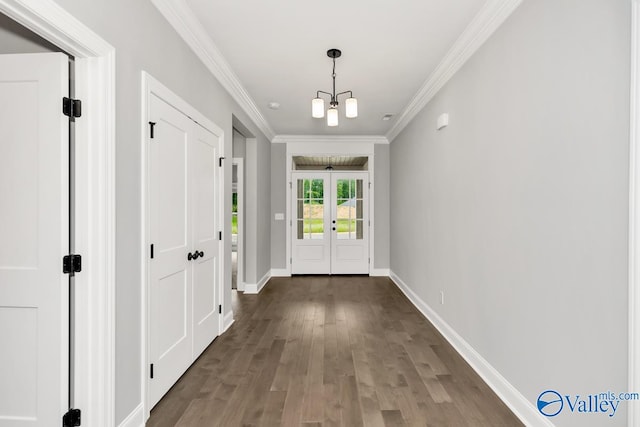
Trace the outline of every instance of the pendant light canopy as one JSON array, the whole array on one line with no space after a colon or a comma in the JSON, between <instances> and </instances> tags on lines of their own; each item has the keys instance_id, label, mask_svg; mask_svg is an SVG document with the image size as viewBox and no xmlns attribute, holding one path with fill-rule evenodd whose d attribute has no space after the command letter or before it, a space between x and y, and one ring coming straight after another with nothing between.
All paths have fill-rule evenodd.
<instances>
[{"instance_id":1,"label":"pendant light canopy","mask_svg":"<svg viewBox=\"0 0 640 427\"><path fill-rule=\"evenodd\" d=\"M324 99L320 97L320 94L330 95L330 106L327 112L327 125L332 127L334 126L338 126L338 97L341 95L349 94L349 98L346 99L345 104L345 116L348 118L356 118L358 114L357 99L353 97L352 91L345 91L336 94L336 85L335 81L336 77L335 68L335 59L341 56L341 51L338 49L331 49L327 51L327 56L333 59L333 70L332 74L333 90L331 93L323 91L317 91L317 95L312 101L312 118L323 118L325 114L325 104Z\"/></svg>"}]
</instances>

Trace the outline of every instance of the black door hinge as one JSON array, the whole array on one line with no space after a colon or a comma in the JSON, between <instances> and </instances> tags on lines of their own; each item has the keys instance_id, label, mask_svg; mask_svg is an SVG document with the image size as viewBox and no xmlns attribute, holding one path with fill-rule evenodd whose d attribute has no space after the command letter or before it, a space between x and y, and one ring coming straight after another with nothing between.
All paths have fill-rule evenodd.
<instances>
[{"instance_id":1,"label":"black door hinge","mask_svg":"<svg viewBox=\"0 0 640 427\"><path fill-rule=\"evenodd\" d=\"M150 247L150 258L153 259L154 257L154 244L151 244Z\"/></svg>"},{"instance_id":2,"label":"black door hinge","mask_svg":"<svg viewBox=\"0 0 640 427\"><path fill-rule=\"evenodd\" d=\"M153 122L149 121L150 131L150 139L154 139L154 128L156 124L156 122Z\"/></svg>"},{"instance_id":3,"label":"black door hinge","mask_svg":"<svg viewBox=\"0 0 640 427\"><path fill-rule=\"evenodd\" d=\"M154 364L150 364L150 378L153 379L154 377Z\"/></svg>"},{"instance_id":4,"label":"black door hinge","mask_svg":"<svg viewBox=\"0 0 640 427\"><path fill-rule=\"evenodd\" d=\"M222 163L225 158L226 157L219 157L219 167L222 167Z\"/></svg>"},{"instance_id":5,"label":"black door hinge","mask_svg":"<svg viewBox=\"0 0 640 427\"><path fill-rule=\"evenodd\" d=\"M222 314L222 305L219 305L219 314Z\"/></svg>"},{"instance_id":6,"label":"black door hinge","mask_svg":"<svg viewBox=\"0 0 640 427\"><path fill-rule=\"evenodd\" d=\"M69 117L78 118L76 117L81 117L82 108L82 104L80 100L68 98L69 97L63 97L63 114Z\"/></svg>"},{"instance_id":7,"label":"black door hinge","mask_svg":"<svg viewBox=\"0 0 640 427\"><path fill-rule=\"evenodd\" d=\"M81 411L78 409L70 409L63 417L63 424L62 422L63 427L76 427L81 425Z\"/></svg>"},{"instance_id":8,"label":"black door hinge","mask_svg":"<svg viewBox=\"0 0 640 427\"><path fill-rule=\"evenodd\" d=\"M219 239L221 242L222 238L222 231L219 231Z\"/></svg>"},{"instance_id":9,"label":"black door hinge","mask_svg":"<svg viewBox=\"0 0 640 427\"><path fill-rule=\"evenodd\" d=\"M82 268L82 259L81 255L71 254L63 257L63 274L73 274L77 272L81 272Z\"/></svg>"}]
</instances>

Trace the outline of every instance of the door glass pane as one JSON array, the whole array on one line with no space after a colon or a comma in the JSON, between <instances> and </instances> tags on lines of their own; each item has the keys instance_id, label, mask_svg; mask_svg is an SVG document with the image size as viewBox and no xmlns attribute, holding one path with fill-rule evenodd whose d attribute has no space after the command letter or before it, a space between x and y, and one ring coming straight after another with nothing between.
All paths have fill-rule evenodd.
<instances>
[{"instance_id":1,"label":"door glass pane","mask_svg":"<svg viewBox=\"0 0 640 427\"><path fill-rule=\"evenodd\" d=\"M337 239L346 240L359 240L363 239L364 223L364 212L363 208L364 198L363 190L364 182L362 179L353 180L343 179L338 179L336 185L336 209L337 213L336 222L336 235Z\"/></svg>"},{"instance_id":2,"label":"door glass pane","mask_svg":"<svg viewBox=\"0 0 640 427\"><path fill-rule=\"evenodd\" d=\"M298 179L296 184L297 192L297 239L324 239L324 220L323 179Z\"/></svg>"}]
</instances>

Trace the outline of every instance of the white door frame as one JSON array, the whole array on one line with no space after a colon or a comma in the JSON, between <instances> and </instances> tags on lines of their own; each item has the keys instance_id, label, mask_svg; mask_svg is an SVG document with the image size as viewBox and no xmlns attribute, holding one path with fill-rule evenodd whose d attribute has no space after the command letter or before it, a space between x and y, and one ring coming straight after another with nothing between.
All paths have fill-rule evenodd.
<instances>
[{"instance_id":1,"label":"white door frame","mask_svg":"<svg viewBox=\"0 0 640 427\"><path fill-rule=\"evenodd\" d=\"M141 133L140 137L141 151L141 165L140 169L141 191L141 273L140 281L142 290L141 303L141 360L142 410L145 422L149 417L151 409L147 401L148 395L149 338L148 333L149 277L149 246L148 195L147 179L148 175L148 156L147 143L149 115L149 96L154 94L218 137L218 155L224 159L224 134L223 130L172 91L143 70L141 76L142 83L141 88ZM218 167L216 174L218 185L218 216L223 236L226 235L226 229L230 226L224 223L224 166L225 162L222 162L222 167ZM218 301L223 307L224 314L224 298L225 290L224 277L225 267L223 253L224 248L223 240L219 240L218 245ZM223 332L224 320L223 315L219 314L219 332Z\"/></svg>"},{"instance_id":2,"label":"white door frame","mask_svg":"<svg viewBox=\"0 0 640 427\"><path fill-rule=\"evenodd\" d=\"M377 275L374 269L375 227L374 209L375 205L375 187L374 148L376 141L375 137L371 137L371 142L366 142L367 137L361 137L364 139L357 141L351 141L348 137L340 140L333 140L321 137L304 139L304 137L298 142L286 142L286 177L287 181L286 190L287 215L289 215L286 231L286 275L291 275L292 246L292 188L293 156L359 156L368 158L369 185L369 217L370 221L369 238L369 252L370 256L369 275Z\"/></svg>"},{"instance_id":3,"label":"white door frame","mask_svg":"<svg viewBox=\"0 0 640 427\"><path fill-rule=\"evenodd\" d=\"M76 320L75 389L74 404L82 412L83 424L110 427L114 425L115 333L115 67L115 49L52 0L0 0L0 13L4 14L75 57L76 77L75 96L83 101L83 116L76 121L76 204L75 208L76 252L83 256L83 270L75 276L76 292L75 316Z\"/></svg>"},{"instance_id":4,"label":"white door frame","mask_svg":"<svg viewBox=\"0 0 640 427\"><path fill-rule=\"evenodd\" d=\"M629 205L629 281L628 298L629 302L628 371L628 392L636 392L640 390L640 337L640 0L632 0L631 80L630 131ZM628 426L634 426L640 425L640 410L638 402L629 402L628 409Z\"/></svg>"},{"instance_id":5,"label":"white door frame","mask_svg":"<svg viewBox=\"0 0 640 427\"><path fill-rule=\"evenodd\" d=\"M236 191L238 200L237 207L237 220L238 224L237 231L237 280L237 291L245 291L244 270L244 219L244 158L234 158L232 160L232 165L237 165L237 184Z\"/></svg>"}]
</instances>

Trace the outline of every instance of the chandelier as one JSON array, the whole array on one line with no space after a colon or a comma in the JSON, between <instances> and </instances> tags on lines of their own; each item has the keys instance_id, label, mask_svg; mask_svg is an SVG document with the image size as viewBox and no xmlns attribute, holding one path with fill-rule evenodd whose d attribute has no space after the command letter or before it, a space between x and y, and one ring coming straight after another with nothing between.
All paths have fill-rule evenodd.
<instances>
[{"instance_id":1,"label":"chandelier","mask_svg":"<svg viewBox=\"0 0 640 427\"><path fill-rule=\"evenodd\" d=\"M357 99L353 97L352 91L345 91L336 94L336 79L335 66L336 58L341 57L341 51L338 49L331 49L327 51L327 56L333 60L333 70L332 75L333 85L333 89L332 93L321 91L317 91L317 95L312 101L312 118L323 118L325 115L325 104L324 99L320 98L320 93L325 94L330 96L329 108L326 113L328 126L338 126L338 97L342 95L349 94L349 98L345 99L345 114L347 118L354 118L358 116L357 107Z\"/></svg>"}]
</instances>

